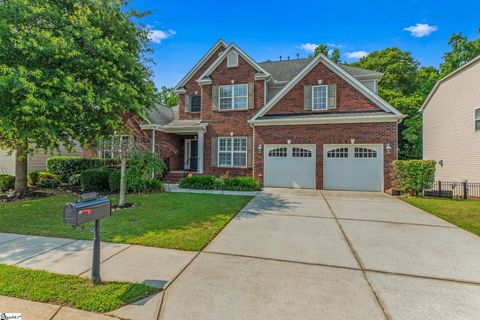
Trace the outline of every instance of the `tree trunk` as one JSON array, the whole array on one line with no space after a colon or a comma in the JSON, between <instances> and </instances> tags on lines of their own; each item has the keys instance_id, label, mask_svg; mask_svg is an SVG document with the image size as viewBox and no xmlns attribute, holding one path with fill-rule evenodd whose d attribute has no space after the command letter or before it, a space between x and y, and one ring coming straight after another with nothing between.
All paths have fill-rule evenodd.
<instances>
[{"instance_id":1,"label":"tree trunk","mask_svg":"<svg viewBox=\"0 0 480 320\"><path fill-rule=\"evenodd\" d=\"M126 163L127 161L125 157L122 157L121 160L121 172L120 187L119 204L118 204L120 207L125 206L126 183L125 175L126 167Z\"/></svg>"},{"instance_id":2,"label":"tree trunk","mask_svg":"<svg viewBox=\"0 0 480 320\"><path fill-rule=\"evenodd\" d=\"M26 155L23 147L19 143L16 146L16 152L15 175L15 188L14 186L15 195L18 197L24 196L27 192L27 155Z\"/></svg>"}]
</instances>

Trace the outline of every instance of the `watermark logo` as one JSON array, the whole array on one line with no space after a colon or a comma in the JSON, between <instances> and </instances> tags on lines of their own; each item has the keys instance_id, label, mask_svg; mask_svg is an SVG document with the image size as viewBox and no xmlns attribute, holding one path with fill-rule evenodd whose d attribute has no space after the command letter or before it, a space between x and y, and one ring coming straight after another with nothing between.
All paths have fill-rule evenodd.
<instances>
[{"instance_id":1,"label":"watermark logo","mask_svg":"<svg viewBox=\"0 0 480 320\"><path fill-rule=\"evenodd\" d=\"M22 318L21 313L0 313L0 320L22 320Z\"/></svg>"}]
</instances>

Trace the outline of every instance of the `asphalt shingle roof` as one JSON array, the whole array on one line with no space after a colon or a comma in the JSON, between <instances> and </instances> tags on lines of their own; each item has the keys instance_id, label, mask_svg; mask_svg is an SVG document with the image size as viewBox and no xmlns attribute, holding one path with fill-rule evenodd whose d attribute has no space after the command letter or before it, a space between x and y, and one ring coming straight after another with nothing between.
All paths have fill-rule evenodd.
<instances>
[{"instance_id":1,"label":"asphalt shingle roof","mask_svg":"<svg viewBox=\"0 0 480 320\"><path fill-rule=\"evenodd\" d=\"M303 58L305 59L300 59L277 61L267 61L258 64L273 76L271 77L276 81L289 81L295 77L300 71L306 67L308 63L310 63L313 58ZM342 64L338 65L354 77L369 76L369 75L378 77L382 76L382 73L370 70L355 67Z\"/></svg>"}]
</instances>

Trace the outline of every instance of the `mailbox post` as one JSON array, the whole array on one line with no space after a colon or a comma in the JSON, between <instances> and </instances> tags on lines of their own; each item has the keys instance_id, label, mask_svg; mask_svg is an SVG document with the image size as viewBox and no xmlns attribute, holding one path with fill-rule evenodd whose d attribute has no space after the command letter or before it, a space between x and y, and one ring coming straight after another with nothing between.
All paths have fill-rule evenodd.
<instances>
[{"instance_id":1,"label":"mailbox post","mask_svg":"<svg viewBox=\"0 0 480 320\"><path fill-rule=\"evenodd\" d=\"M64 223L76 227L89 222L94 222L93 256L92 263L92 273L91 278L93 283L97 284L101 282L100 269L100 219L111 216L111 200L106 197L98 197L98 193L89 193L81 195L79 201L65 205L64 210Z\"/></svg>"}]
</instances>

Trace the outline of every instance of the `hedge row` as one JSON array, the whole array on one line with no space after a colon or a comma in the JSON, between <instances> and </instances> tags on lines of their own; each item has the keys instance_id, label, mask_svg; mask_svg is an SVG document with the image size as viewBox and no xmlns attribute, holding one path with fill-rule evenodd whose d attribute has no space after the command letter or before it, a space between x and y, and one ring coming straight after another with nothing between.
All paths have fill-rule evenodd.
<instances>
[{"instance_id":1,"label":"hedge row","mask_svg":"<svg viewBox=\"0 0 480 320\"><path fill-rule=\"evenodd\" d=\"M60 180L57 175L53 174L49 172L37 171L33 172L30 172L27 177L28 184L31 186L37 186L43 188L57 188L60 184Z\"/></svg>"},{"instance_id":2,"label":"hedge row","mask_svg":"<svg viewBox=\"0 0 480 320\"><path fill-rule=\"evenodd\" d=\"M62 182L68 182L73 175L82 173L84 171L89 169L110 167L118 165L119 161L116 159L83 158L81 157L61 156L53 157L47 159L47 168L48 172L52 173L58 176Z\"/></svg>"},{"instance_id":3,"label":"hedge row","mask_svg":"<svg viewBox=\"0 0 480 320\"><path fill-rule=\"evenodd\" d=\"M181 188L195 189L216 190L241 191L253 191L260 190L261 186L260 182L254 178L245 176L241 177L225 178L218 178L213 176L207 175L198 176L186 177L180 180L179 184Z\"/></svg>"}]
</instances>

